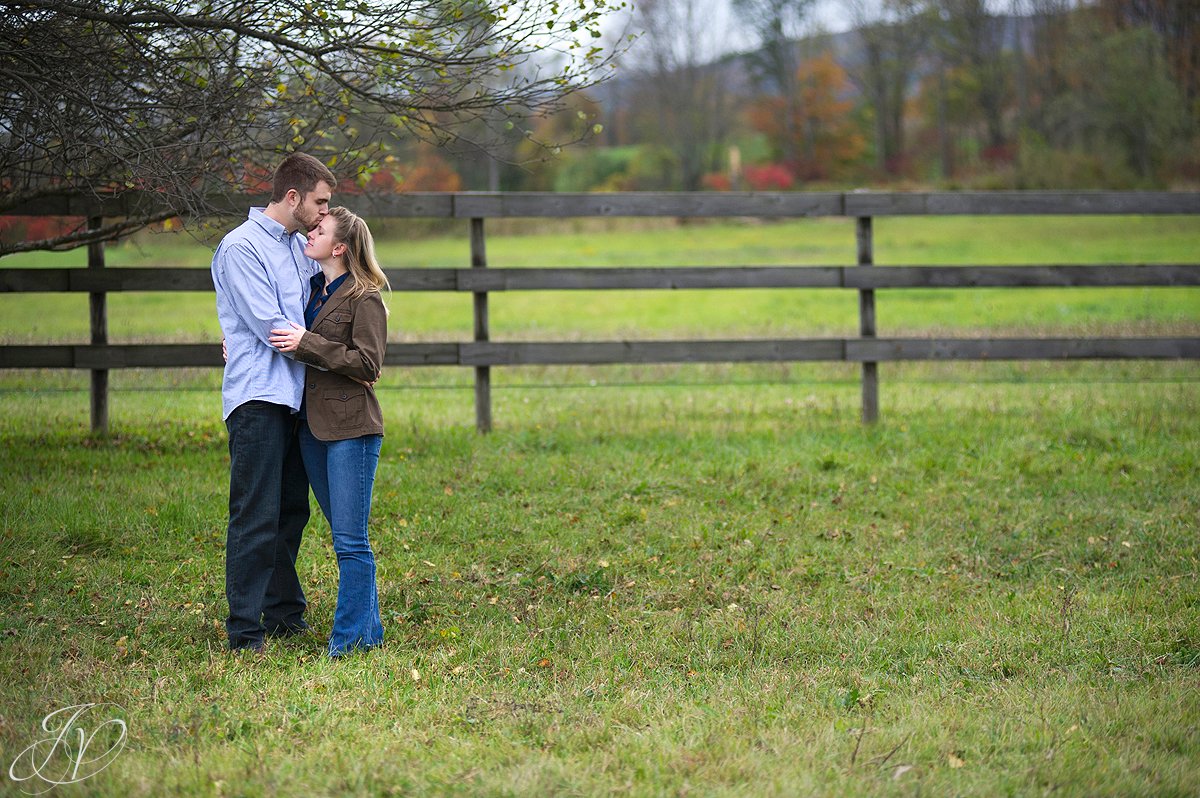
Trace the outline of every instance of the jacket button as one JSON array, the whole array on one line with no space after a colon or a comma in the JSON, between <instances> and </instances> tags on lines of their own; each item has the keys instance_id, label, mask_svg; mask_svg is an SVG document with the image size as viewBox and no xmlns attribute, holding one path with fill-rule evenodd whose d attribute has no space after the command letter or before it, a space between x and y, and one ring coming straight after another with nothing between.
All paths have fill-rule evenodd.
<instances>
[{"instance_id":1,"label":"jacket button","mask_svg":"<svg viewBox=\"0 0 1200 798\"><path fill-rule=\"evenodd\" d=\"M311 390L315 390L316 384L315 386L315 382L310 382L307 387Z\"/></svg>"},{"instance_id":2,"label":"jacket button","mask_svg":"<svg viewBox=\"0 0 1200 798\"><path fill-rule=\"evenodd\" d=\"M343 399L344 400L348 398L347 396L348 395L343 392L341 395L341 399Z\"/></svg>"}]
</instances>

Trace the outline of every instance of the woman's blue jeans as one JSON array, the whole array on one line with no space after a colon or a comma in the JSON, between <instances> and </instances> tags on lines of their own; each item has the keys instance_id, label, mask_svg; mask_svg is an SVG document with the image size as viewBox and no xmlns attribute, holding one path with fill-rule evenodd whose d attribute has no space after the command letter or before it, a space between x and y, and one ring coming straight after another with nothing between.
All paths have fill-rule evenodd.
<instances>
[{"instance_id":1,"label":"woman's blue jeans","mask_svg":"<svg viewBox=\"0 0 1200 798\"><path fill-rule=\"evenodd\" d=\"M336 441L322 441L313 436L306 422L302 422L299 433L300 449L313 492L330 526L339 569L339 581L337 603L328 652L331 657L337 657L357 648L369 648L383 643L383 631L378 603L375 562L368 535L368 526L373 486L382 440L382 435L371 435Z\"/></svg>"}]
</instances>

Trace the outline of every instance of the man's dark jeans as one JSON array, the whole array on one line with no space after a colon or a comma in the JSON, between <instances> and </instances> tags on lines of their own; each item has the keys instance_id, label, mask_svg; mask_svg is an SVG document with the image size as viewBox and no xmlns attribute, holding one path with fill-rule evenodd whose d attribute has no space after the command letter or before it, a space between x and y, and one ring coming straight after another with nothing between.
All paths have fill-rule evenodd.
<instances>
[{"instance_id":1,"label":"man's dark jeans","mask_svg":"<svg viewBox=\"0 0 1200 798\"><path fill-rule=\"evenodd\" d=\"M286 634L304 629L305 599L295 567L303 531L309 517L309 486L298 444L295 416L287 406L253 400L236 408L227 419L231 465L229 511L226 552L226 592L230 613L226 623L230 649L261 648L265 634Z\"/></svg>"}]
</instances>

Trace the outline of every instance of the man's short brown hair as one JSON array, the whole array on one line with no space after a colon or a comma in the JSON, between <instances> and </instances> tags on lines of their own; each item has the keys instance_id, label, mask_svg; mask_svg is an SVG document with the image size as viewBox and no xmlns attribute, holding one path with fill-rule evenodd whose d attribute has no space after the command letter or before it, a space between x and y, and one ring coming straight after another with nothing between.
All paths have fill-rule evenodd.
<instances>
[{"instance_id":1,"label":"man's short brown hair","mask_svg":"<svg viewBox=\"0 0 1200 798\"><path fill-rule=\"evenodd\" d=\"M321 182L327 183L331 188L336 187L337 181L331 170L315 157L299 152L295 152L288 155L277 167L274 174L271 202L281 202L289 190L295 189L303 198Z\"/></svg>"}]
</instances>

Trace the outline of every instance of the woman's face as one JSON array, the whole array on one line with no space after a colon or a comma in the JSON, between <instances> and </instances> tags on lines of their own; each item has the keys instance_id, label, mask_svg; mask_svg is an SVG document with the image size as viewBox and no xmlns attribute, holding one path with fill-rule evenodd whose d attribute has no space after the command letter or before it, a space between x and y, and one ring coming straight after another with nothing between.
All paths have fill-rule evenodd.
<instances>
[{"instance_id":1,"label":"woman's face","mask_svg":"<svg viewBox=\"0 0 1200 798\"><path fill-rule=\"evenodd\" d=\"M341 254L342 246L334 241L333 233L334 223L331 218L327 217L322 219L308 234L305 254L311 259L321 262ZM339 251L334 253L335 248Z\"/></svg>"}]
</instances>

